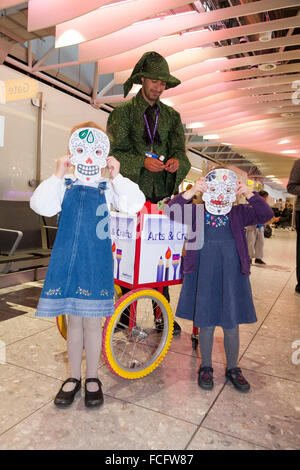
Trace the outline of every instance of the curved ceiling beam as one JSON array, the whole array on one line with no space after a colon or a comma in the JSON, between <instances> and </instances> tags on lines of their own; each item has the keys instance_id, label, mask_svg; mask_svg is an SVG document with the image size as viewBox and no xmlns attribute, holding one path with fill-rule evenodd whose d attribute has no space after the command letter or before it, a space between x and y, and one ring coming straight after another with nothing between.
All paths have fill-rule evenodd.
<instances>
[{"instance_id":1,"label":"curved ceiling beam","mask_svg":"<svg viewBox=\"0 0 300 470\"><path fill-rule=\"evenodd\" d=\"M179 36L174 35L168 38L162 38L137 48L132 51L128 51L111 57L111 71L124 70L120 72L120 77L116 76L116 83L123 83L124 77L130 75L130 70L125 70L134 66L138 56L149 50L159 51L164 57L186 49L209 44L222 40L226 31L228 38L232 38L247 35L248 26L241 26L243 27L233 28L215 31L201 31L190 33L185 33ZM252 25L250 25L253 31L258 34L268 25L272 24L272 28L269 26L269 30L284 29L288 28L289 24L300 26L300 16L290 18ZM108 64L102 62L99 68L100 74ZM226 59L223 59L224 64L220 61L218 70L222 70L225 65ZM178 79L194 78L191 76L181 76L183 77ZM209 40L204 40L204 38L209 36Z\"/></svg>"},{"instance_id":2,"label":"curved ceiling beam","mask_svg":"<svg viewBox=\"0 0 300 470\"><path fill-rule=\"evenodd\" d=\"M276 100L279 93L291 93L291 86L287 84L274 87L267 87L261 88L262 94L254 89L248 90L237 90L233 83L231 82L208 87L190 94L188 99L180 96L176 96L177 100L176 101L172 100L171 102L167 100L170 104L178 109L183 105L191 103L192 105L195 100L208 99L211 105L223 101L224 92L232 92L229 99L234 99L241 96L252 97L260 102L267 101ZM225 99L227 100L227 94ZM239 93L241 91L244 93Z\"/></svg>"},{"instance_id":3,"label":"curved ceiling beam","mask_svg":"<svg viewBox=\"0 0 300 470\"><path fill-rule=\"evenodd\" d=\"M213 117L208 115L197 115L195 119L191 119L187 117L181 120L186 124L186 128L191 128L192 124L194 129L200 128L204 128L205 130L213 125L217 125L220 123L224 126L224 114L221 110L219 113L214 113ZM241 111L240 109L231 107L232 108L226 108L226 113L230 118L231 123L239 119L249 118L250 120L254 116L258 115L264 111L263 107L259 108L255 106L251 109L246 111ZM279 116L281 112L277 112L272 114L272 116ZM263 114L266 116L271 116L268 114ZM195 125L199 123L199 126Z\"/></svg>"},{"instance_id":4,"label":"curved ceiling beam","mask_svg":"<svg viewBox=\"0 0 300 470\"><path fill-rule=\"evenodd\" d=\"M176 72L176 77L182 80L182 84L174 89L174 92L177 88L178 94L186 87L184 79L188 82L188 77L196 78L220 70L229 70L233 68L241 67L249 65L255 65L267 62L276 61L287 61L300 59L300 53L299 49L294 51L289 51L276 54L260 54L256 56L234 59L229 59L223 58L220 60L213 60L202 63L197 63L181 69ZM98 62L98 72L107 73L112 70L118 61L117 58L120 56L115 56ZM126 72L115 73L115 83L123 83L130 76L131 70L127 70ZM104 103L109 101L114 102L118 102L123 100L123 95L115 95L113 96L104 96L99 103L103 102ZM47 70L53 68L53 66L46 67L41 67L41 70ZM290 71L296 71L298 66L295 64L291 64L291 67L296 67ZM274 73L274 71L263 73L269 75ZM163 97L167 97L168 90L166 90ZM241 71L241 78L243 78L242 74L246 71ZM261 71L257 70L258 74L261 75ZM218 76L213 73L214 78ZM236 73L234 72L225 72L228 73ZM127 96L132 97L132 95Z\"/></svg>"},{"instance_id":5,"label":"curved ceiling beam","mask_svg":"<svg viewBox=\"0 0 300 470\"><path fill-rule=\"evenodd\" d=\"M235 83L236 88L254 87L265 86L271 84L291 83L293 81L291 77L296 77L293 79L300 79L300 74L293 74L293 72L300 72L300 64L290 64L277 67L274 71L262 71L261 75L257 69L247 69L235 71L222 72L218 73L213 73L191 79L172 89L169 89L164 92L164 99L169 97L174 100L177 95L184 95L188 96L188 93L192 92L197 89L201 89L208 86L229 82ZM275 71L277 74L270 77ZM284 72L287 72L291 75L285 75Z\"/></svg>"},{"instance_id":6,"label":"curved ceiling beam","mask_svg":"<svg viewBox=\"0 0 300 470\"><path fill-rule=\"evenodd\" d=\"M268 78L268 81L259 78L255 78L248 80L233 81L227 82L222 82L210 85L209 82L205 84L199 80L199 86L195 86L193 90L187 93L178 94L174 96L169 94L165 97L175 106L189 102L198 99L204 98L208 96L212 96L227 90L248 90L249 95L268 93L272 93L282 91L293 91L291 84L298 79L300 84L300 74L292 74L283 76Z\"/></svg>"},{"instance_id":7,"label":"curved ceiling beam","mask_svg":"<svg viewBox=\"0 0 300 470\"><path fill-rule=\"evenodd\" d=\"M103 58L122 53L146 44L163 36L184 30L194 26L197 22L200 14L194 11L193 12L183 13L160 18L156 18L143 21L136 23L121 30L107 35L105 37L84 43L79 44L79 49L78 58L80 62L94 61Z\"/></svg>"},{"instance_id":8,"label":"curved ceiling beam","mask_svg":"<svg viewBox=\"0 0 300 470\"><path fill-rule=\"evenodd\" d=\"M0 0L0 10L3 9L12 7L20 4L25 2L22 0Z\"/></svg>"},{"instance_id":9,"label":"curved ceiling beam","mask_svg":"<svg viewBox=\"0 0 300 470\"><path fill-rule=\"evenodd\" d=\"M244 113L232 114L230 116L230 127L233 127L237 125L244 124L248 124L250 127L254 122L254 124L259 121L264 120L269 120L269 122L276 123L279 118L281 122L285 119L281 117L281 113L274 113L271 118L269 114L260 114L253 112L245 116L240 116ZM202 133L205 132L206 134L209 130L210 134L214 130L216 131L220 129L224 129L224 117L223 119L207 122L209 121L204 120L204 127L201 127L201 131L198 132ZM292 118L299 122L300 118L300 114Z\"/></svg>"},{"instance_id":10,"label":"curved ceiling beam","mask_svg":"<svg viewBox=\"0 0 300 470\"><path fill-rule=\"evenodd\" d=\"M47 28L66 21L73 19L100 7L111 1L109 0L64 0L62 6L62 0L28 0L28 25L27 27L28 31L33 31Z\"/></svg>"},{"instance_id":11,"label":"curved ceiling beam","mask_svg":"<svg viewBox=\"0 0 300 470\"><path fill-rule=\"evenodd\" d=\"M238 153L242 154L245 158L249 158L249 157L253 151L258 154L262 152L266 152L269 154L275 154L282 159L283 158L300 158L294 155L298 154L290 154L286 153L282 154L281 146L278 143L278 139L266 139L265 143L257 143L254 148L252 143L232 143L231 148ZM294 135L288 135L290 141L291 139L292 148L299 152L300 148L300 142L292 141ZM238 146L240 149L237 149ZM243 151L240 150L243 148Z\"/></svg>"},{"instance_id":12,"label":"curved ceiling beam","mask_svg":"<svg viewBox=\"0 0 300 470\"><path fill-rule=\"evenodd\" d=\"M134 66L137 60L146 52L151 50L156 51L165 57L175 53L178 51L191 48L196 47L201 36L202 31L194 31L196 32L186 33L182 35L174 35L166 37L163 37L132 50L106 58L98 62L98 73L107 73L108 70L114 71L116 69L125 70L120 74L120 78L116 77L118 79L118 83L123 83L131 73L131 70L127 70L130 65Z\"/></svg>"},{"instance_id":13,"label":"curved ceiling beam","mask_svg":"<svg viewBox=\"0 0 300 470\"><path fill-rule=\"evenodd\" d=\"M250 52L260 51L279 48L283 46L291 46L300 44L300 35L294 35L289 37L280 37L267 42L255 41L249 43L218 47L211 47L200 50L192 49L189 51L185 51L172 55L167 58L169 66L172 71L197 63L202 62L206 60L217 59L239 54ZM272 63L273 59L271 59Z\"/></svg>"},{"instance_id":14,"label":"curved ceiling beam","mask_svg":"<svg viewBox=\"0 0 300 470\"><path fill-rule=\"evenodd\" d=\"M263 144L259 143L255 146L255 149L250 143L250 147L246 145L245 144L245 148L247 148L247 150L251 149L256 152L264 152L277 154L281 158L299 158L300 145L300 141L296 142L291 140L292 148L294 151L295 149L297 153L290 154L286 153L284 154L280 153L283 151L277 147L279 147L276 140L269 140L264 143ZM246 151L242 152L240 150L240 152L245 158L249 158L249 154L247 155ZM232 146L232 149L236 150L236 144ZM298 152L298 157L296 156L297 154Z\"/></svg>"},{"instance_id":15,"label":"curved ceiling beam","mask_svg":"<svg viewBox=\"0 0 300 470\"><path fill-rule=\"evenodd\" d=\"M131 50L155 40L162 36L182 31L197 26L199 14L192 12L170 16L163 18L157 18L136 23L128 27L114 33L109 34L104 37L84 43L79 44L79 61L91 61L119 54L123 52ZM233 55L253 51L275 48L284 46L295 45L295 36L281 38L276 38L266 43L258 41L235 45L203 49L199 57L201 62L208 59ZM222 30L218 30L209 35L211 42L215 36L217 42ZM203 45L208 44L207 39L200 43L198 43ZM217 49L222 49L222 55L216 52ZM295 21L299 22L297 16ZM255 5L260 2L254 2ZM283 43L280 42L284 39Z\"/></svg>"},{"instance_id":16,"label":"curved ceiling beam","mask_svg":"<svg viewBox=\"0 0 300 470\"><path fill-rule=\"evenodd\" d=\"M108 5L104 8L98 9L73 20L60 24L56 25L56 38L55 47L62 47L77 44L81 42L92 40L117 31L134 23L156 14L175 8L188 4L190 0L158 0L137 0L133 2L120 2ZM81 37L81 40L78 39L73 35L69 33L73 31L77 32L77 38Z\"/></svg>"},{"instance_id":17,"label":"curved ceiling beam","mask_svg":"<svg viewBox=\"0 0 300 470\"><path fill-rule=\"evenodd\" d=\"M257 132L273 132L287 128L289 129L299 129L300 123L299 119L294 122L284 122L283 118L279 118L271 120L262 120L255 122L249 122L238 124L232 126L226 127L221 128L221 135L226 135L229 137L232 135L238 135L240 136L246 134L252 138L252 135ZM293 118L289 118L290 121ZM217 130L216 128L212 130Z\"/></svg>"},{"instance_id":18,"label":"curved ceiling beam","mask_svg":"<svg viewBox=\"0 0 300 470\"><path fill-rule=\"evenodd\" d=\"M170 72L175 73L177 78L181 80L182 84L191 79L215 72L219 72L235 68L249 66L255 66L263 63L285 61L295 60L300 59L300 50L293 50L280 53L266 54L262 54L245 57L230 59L223 57L215 59L209 59L203 62L197 60L193 61L190 65L175 69L170 65ZM131 75L131 69L127 69L128 65L127 58L130 58L133 68L139 55L135 55L135 51L130 51L126 53L104 59L98 62L98 69L99 73L115 73L115 83L122 83ZM164 56L168 56L161 47L157 49L150 47L143 50L158 50ZM167 61L169 62L170 57L166 57ZM273 73L273 71L268 73Z\"/></svg>"},{"instance_id":19,"label":"curved ceiling beam","mask_svg":"<svg viewBox=\"0 0 300 470\"><path fill-rule=\"evenodd\" d=\"M205 111L209 106L214 106L214 109L224 107L224 102L229 101L233 104L243 104L247 105L249 103L261 103L265 101L282 100L291 100L292 96L292 93L278 93L277 95L249 96L248 92L244 90L237 90L235 91L230 91L224 92L212 97L209 96L205 98L182 104L175 108L181 112L187 112L195 110L196 111L201 108Z\"/></svg>"},{"instance_id":20,"label":"curved ceiling beam","mask_svg":"<svg viewBox=\"0 0 300 470\"><path fill-rule=\"evenodd\" d=\"M220 119L224 119L224 114L229 115L238 113L251 112L264 112L269 114L287 112L297 112L297 108L288 101L281 101L271 102L270 104L262 103L252 103L254 104L247 103L247 106L244 108L242 104L238 105L229 102L227 105L225 104L219 109L210 108L204 112L202 109L191 112L182 112L181 115L182 121L187 124L195 122L202 122L204 123ZM289 103L289 106L286 104Z\"/></svg>"},{"instance_id":21,"label":"curved ceiling beam","mask_svg":"<svg viewBox=\"0 0 300 470\"><path fill-rule=\"evenodd\" d=\"M228 142L237 143L237 142L249 144L249 140L255 144L259 142L265 142L268 138L278 139L282 139L286 137L288 131L284 130L277 129L279 130L256 130L251 132L251 134L245 130L245 132L241 132L237 134L233 132L218 132L218 140L221 142ZM299 133L299 126L297 126L289 129L289 133Z\"/></svg>"},{"instance_id":22,"label":"curved ceiling beam","mask_svg":"<svg viewBox=\"0 0 300 470\"><path fill-rule=\"evenodd\" d=\"M178 69L175 71L170 67L170 72L176 72L176 77L184 83L189 80L204 75L215 72L219 72L245 66L255 66L267 62L287 61L300 59L300 50L295 50L293 51L286 51L281 53L263 54L232 59L223 58L208 60L204 62L197 62L188 66ZM126 54L122 54L99 61L98 67L99 73L115 73L115 83L123 83L131 73L131 69L126 69L129 66L125 59L132 55L131 61L132 67L135 65L136 56L133 51L130 51ZM164 56L171 55L166 53L161 49L157 49L153 48L153 50L157 50ZM260 75L261 71L257 69L257 74ZM275 73L274 69L271 73Z\"/></svg>"},{"instance_id":23,"label":"curved ceiling beam","mask_svg":"<svg viewBox=\"0 0 300 470\"><path fill-rule=\"evenodd\" d=\"M222 71L229 70L234 68L250 66L256 66L263 63L286 61L295 60L300 59L300 50L294 50L292 51L285 51L281 53L265 53L251 56L235 58L231 59L223 58L209 60L203 63L199 63L197 62L182 68L173 69L171 66L169 71L174 72L176 69L176 76L182 81L188 80L198 76L217 71Z\"/></svg>"}]
</instances>

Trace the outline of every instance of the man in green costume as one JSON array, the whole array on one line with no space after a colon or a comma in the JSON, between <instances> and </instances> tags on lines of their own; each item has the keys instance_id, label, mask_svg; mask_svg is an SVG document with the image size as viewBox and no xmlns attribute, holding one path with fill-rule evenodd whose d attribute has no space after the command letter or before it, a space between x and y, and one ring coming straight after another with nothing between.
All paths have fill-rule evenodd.
<instances>
[{"instance_id":1,"label":"man in green costume","mask_svg":"<svg viewBox=\"0 0 300 470\"><path fill-rule=\"evenodd\" d=\"M184 132L180 116L173 108L161 102L159 98L164 90L179 85L180 81L171 75L166 60L159 54L155 52L146 52L136 65L130 77L124 84L124 98L128 94L134 83L142 84L142 88L135 97L115 108L110 114L107 125L107 130L111 144L111 154L120 161L122 174L138 184L148 200L154 203L177 192L179 186L187 174L191 166L186 154ZM145 157L145 152L150 152L156 155L166 157L163 162L155 158Z\"/></svg>"},{"instance_id":2,"label":"man in green costume","mask_svg":"<svg viewBox=\"0 0 300 470\"><path fill-rule=\"evenodd\" d=\"M164 90L179 85L180 81L170 74L167 62L160 54L152 51L144 54L135 66L131 75L124 85L124 98L128 94L134 84L142 84L142 88L136 96L116 107L110 114L107 124L107 131L111 145L111 153L121 163L120 170L122 174L138 184L149 202L155 203L176 193L180 184L187 174L191 166L185 151L185 144L184 131L179 113L172 108L163 103L159 99ZM174 321L174 334L180 334L180 326ZM166 287L163 292L169 301L168 288ZM148 151L152 156L146 157Z\"/></svg>"}]
</instances>

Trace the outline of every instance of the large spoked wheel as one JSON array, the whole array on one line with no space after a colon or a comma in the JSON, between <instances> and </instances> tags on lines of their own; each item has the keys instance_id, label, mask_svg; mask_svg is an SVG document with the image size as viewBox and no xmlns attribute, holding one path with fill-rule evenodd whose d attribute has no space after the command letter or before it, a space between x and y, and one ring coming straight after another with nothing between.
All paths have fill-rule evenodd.
<instances>
[{"instance_id":1,"label":"large spoked wheel","mask_svg":"<svg viewBox=\"0 0 300 470\"><path fill-rule=\"evenodd\" d=\"M67 322L66 315L61 315L57 317L56 320L57 327L60 333L65 340L67 339ZM115 295L114 293L115 304L118 300L122 295L122 291L120 287L116 283L114 286Z\"/></svg>"},{"instance_id":2,"label":"large spoked wheel","mask_svg":"<svg viewBox=\"0 0 300 470\"><path fill-rule=\"evenodd\" d=\"M107 319L104 326L103 339L103 352L105 360L110 369L117 375L127 379L137 379L145 376L149 374L158 366L165 356L170 345L173 333L173 317L171 308L165 297L154 289L145 289L141 288L136 290L131 291L118 300L115 306L115 314Z\"/></svg>"}]
</instances>

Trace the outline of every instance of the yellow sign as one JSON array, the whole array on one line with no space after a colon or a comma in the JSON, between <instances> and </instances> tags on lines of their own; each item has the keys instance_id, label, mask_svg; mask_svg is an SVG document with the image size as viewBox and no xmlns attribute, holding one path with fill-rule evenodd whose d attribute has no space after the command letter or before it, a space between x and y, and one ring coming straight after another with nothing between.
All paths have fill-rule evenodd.
<instances>
[{"instance_id":1,"label":"yellow sign","mask_svg":"<svg viewBox=\"0 0 300 470\"><path fill-rule=\"evenodd\" d=\"M38 81L33 80L27 77L23 77L25 78L14 80L16 79L8 80L4 81L6 93L5 94L6 102L31 98L37 94L38 90Z\"/></svg>"},{"instance_id":2,"label":"yellow sign","mask_svg":"<svg viewBox=\"0 0 300 470\"><path fill-rule=\"evenodd\" d=\"M5 83L2 81L0 81L0 102L1 104L5 104L6 96L6 92Z\"/></svg>"}]
</instances>

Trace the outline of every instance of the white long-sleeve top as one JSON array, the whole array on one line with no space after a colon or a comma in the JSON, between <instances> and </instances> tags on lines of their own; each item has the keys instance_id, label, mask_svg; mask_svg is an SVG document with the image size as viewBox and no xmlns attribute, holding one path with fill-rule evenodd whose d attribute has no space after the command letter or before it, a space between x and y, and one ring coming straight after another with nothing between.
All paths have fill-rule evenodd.
<instances>
[{"instance_id":1,"label":"white long-sleeve top","mask_svg":"<svg viewBox=\"0 0 300 470\"><path fill-rule=\"evenodd\" d=\"M35 190L30 200L30 208L40 215L51 217L59 213L62 208L62 203L66 189L65 178L71 178L75 185L80 184L98 188L98 183L85 184L75 179L74 175L67 175L61 179L53 175L42 182ZM136 183L124 177L120 173L112 180L105 179L101 180L107 182L107 189L105 193L107 205L109 210L111 205L118 211L127 213L133 215L141 210L145 202L145 196Z\"/></svg>"}]
</instances>

